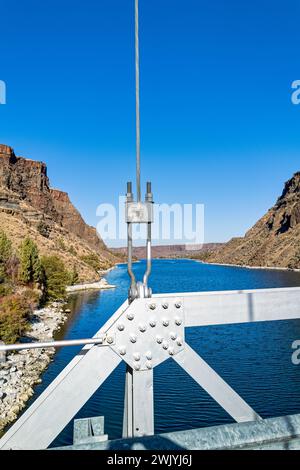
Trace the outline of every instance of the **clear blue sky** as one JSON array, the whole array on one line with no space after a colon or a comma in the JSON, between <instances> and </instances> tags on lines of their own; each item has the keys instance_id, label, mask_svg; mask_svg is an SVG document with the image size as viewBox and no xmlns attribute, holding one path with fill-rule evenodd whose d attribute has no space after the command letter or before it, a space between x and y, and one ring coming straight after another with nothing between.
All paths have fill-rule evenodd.
<instances>
[{"instance_id":1,"label":"clear blue sky","mask_svg":"<svg viewBox=\"0 0 300 470\"><path fill-rule=\"evenodd\" d=\"M291 105L291 82L300 78L299 46L300 42L300 4L298 0L275 1L271 0L140 0L141 58L142 178L152 180L156 202L204 203L206 210L206 241L223 241L243 233L272 205L282 189L284 181L300 168L300 106ZM95 207L101 202L114 202L125 190L126 181L135 177L135 132L133 0L1 0L0 58L0 79L7 83L7 104L0 107L0 142L13 146L17 154L47 162L52 186L66 190L89 224L96 225Z\"/></svg>"}]
</instances>

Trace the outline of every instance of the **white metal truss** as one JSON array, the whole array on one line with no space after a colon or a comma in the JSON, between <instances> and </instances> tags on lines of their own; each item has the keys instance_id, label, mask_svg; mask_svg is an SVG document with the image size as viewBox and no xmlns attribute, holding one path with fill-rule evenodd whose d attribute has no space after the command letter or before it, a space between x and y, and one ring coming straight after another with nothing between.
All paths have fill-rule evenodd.
<instances>
[{"instance_id":1,"label":"white metal truss","mask_svg":"<svg viewBox=\"0 0 300 470\"><path fill-rule=\"evenodd\" d=\"M261 419L257 413L185 342L184 328L189 327L249 322L295 319L300 318L300 288L284 288L241 291L234 291L154 295L151 299L136 299L129 305L127 301L121 306L94 337L105 337L103 344L85 346L69 364L7 432L0 441L0 449L40 449L48 447L55 438L84 404L113 371L123 359L127 365L124 407L123 436L128 437L154 434L153 401L153 368L167 359L171 357L238 422L257 420Z\"/></svg>"}]
</instances>

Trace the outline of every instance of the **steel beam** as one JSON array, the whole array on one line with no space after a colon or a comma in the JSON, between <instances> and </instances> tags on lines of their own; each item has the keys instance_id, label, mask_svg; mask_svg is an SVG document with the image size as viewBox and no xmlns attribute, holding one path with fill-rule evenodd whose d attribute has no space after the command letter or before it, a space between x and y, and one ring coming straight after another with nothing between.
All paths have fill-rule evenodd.
<instances>
[{"instance_id":1,"label":"steel beam","mask_svg":"<svg viewBox=\"0 0 300 470\"><path fill-rule=\"evenodd\" d=\"M127 438L154 435L154 417L153 394L153 370L135 371L128 366L126 374L124 415L123 424L123 437Z\"/></svg>"},{"instance_id":2,"label":"steel beam","mask_svg":"<svg viewBox=\"0 0 300 470\"><path fill-rule=\"evenodd\" d=\"M154 296L154 298L167 297L174 300L178 297L183 297L185 316L185 327L253 322L296 319L300 319L300 287L294 288L287 288L265 289L233 291L186 293L166 294Z\"/></svg>"},{"instance_id":3,"label":"steel beam","mask_svg":"<svg viewBox=\"0 0 300 470\"><path fill-rule=\"evenodd\" d=\"M174 359L199 385L232 417L238 422L244 422L262 419L218 374L187 344L185 344L185 350L177 354Z\"/></svg>"}]
</instances>

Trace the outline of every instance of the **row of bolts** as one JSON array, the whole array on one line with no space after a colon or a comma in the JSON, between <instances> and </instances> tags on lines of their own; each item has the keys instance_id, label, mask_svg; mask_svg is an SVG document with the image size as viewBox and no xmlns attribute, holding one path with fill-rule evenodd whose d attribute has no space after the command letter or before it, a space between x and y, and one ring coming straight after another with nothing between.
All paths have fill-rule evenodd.
<instances>
[{"instance_id":1,"label":"row of bolts","mask_svg":"<svg viewBox=\"0 0 300 470\"><path fill-rule=\"evenodd\" d=\"M173 356L175 351L173 347L169 347L169 343L163 339L160 335L156 335L156 341L158 344L162 344L163 349L168 351L170 356ZM150 350L146 354L147 361L145 366L149 369L152 369L152 354ZM183 342L182 338L177 336L175 332L170 332L170 338L175 341L177 338L177 345L182 346ZM176 317L174 321L177 326L180 326L182 323L182 318ZM140 353L134 353L133 357L136 362L140 361ZM136 343L137 339L136 335L132 334L130 336L130 340L132 343ZM141 332L145 332L147 328L145 324L138 325ZM131 321L135 318L133 313L127 313L127 319ZM126 351L125 347L119 349L119 352L122 356L126 355ZM169 326L169 320L163 318L162 323L165 327ZM156 321L152 318L149 323L152 328L156 326ZM126 327L122 324L118 324L118 331L123 331ZM152 311L156 309L156 304L150 304L149 307ZM182 304L179 302L175 304L175 308L180 309ZM136 371L140 369L140 364L136 363L134 367ZM161 305L164 309L168 309L169 304L165 303ZM109 343L113 343L113 338L108 336L107 341Z\"/></svg>"}]
</instances>

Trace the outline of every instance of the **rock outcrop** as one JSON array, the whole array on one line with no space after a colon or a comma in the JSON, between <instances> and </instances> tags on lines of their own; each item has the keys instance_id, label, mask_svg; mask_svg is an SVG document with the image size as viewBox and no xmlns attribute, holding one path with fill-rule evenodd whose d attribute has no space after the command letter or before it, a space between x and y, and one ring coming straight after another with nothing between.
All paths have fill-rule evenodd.
<instances>
[{"instance_id":1,"label":"rock outcrop","mask_svg":"<svg viewBox=\"0 0 300 470\"><path fill-rule=\"evenodd\" d=\"M282 194L272 208L246 233L245 237L232 239L222 248L212 253L207 261L212 262L233 264L254 266L285 267L295 269L300 267L300 172L296 172L290 180L286 182Z\"/></svg>"},{"instance_id":2,"label":"rock outcrop","mask_svg":"<svg viewBox=\"0 0 300 470\"><path fill-rule=\"evenodd\" d=\"M94 228L86 224L78 211L71 202L67 193L50 187L50 183L47 174L47 167L45 163L16 156L12 148L6 145L0 145L0 216L1 228L7 231L13 242L17 247L26 233L34 238L43 254L56 253L63 258L69 267L76 265L83 281L92 281L97 279L97 274L92 266L82 259L94 256L99 258L99 269L107 269L120 259L108 249L98 236Z\"/></svg>"}]
</instances>

